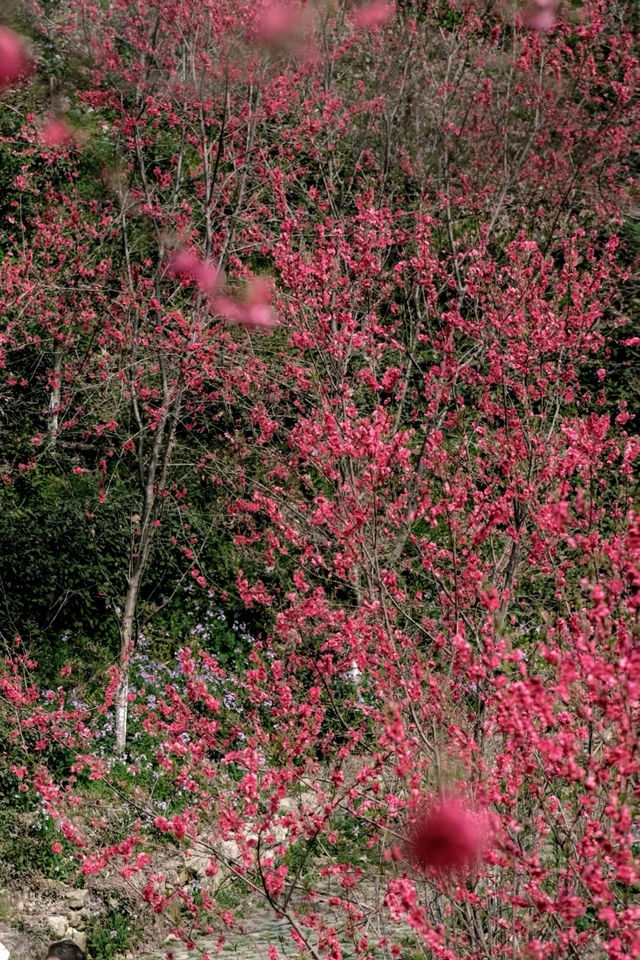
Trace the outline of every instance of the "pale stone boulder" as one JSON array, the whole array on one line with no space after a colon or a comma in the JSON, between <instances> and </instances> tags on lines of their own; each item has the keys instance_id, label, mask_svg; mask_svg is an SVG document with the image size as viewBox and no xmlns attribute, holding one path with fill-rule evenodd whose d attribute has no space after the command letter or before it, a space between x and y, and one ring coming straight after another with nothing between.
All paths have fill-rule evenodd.
<instances>
[{"instance_id":1,"label":"pale stone boulder","mask_svg":"<svg viewBox=\"0 0 640 960\"><path fill-rule=\"evenodd\" d=\"M62 915L52 915L47 918L46 922L49 929L54 937L59 940L67 938L68 934L68 921L66 917Z\"/></svg>"}]
</instances>

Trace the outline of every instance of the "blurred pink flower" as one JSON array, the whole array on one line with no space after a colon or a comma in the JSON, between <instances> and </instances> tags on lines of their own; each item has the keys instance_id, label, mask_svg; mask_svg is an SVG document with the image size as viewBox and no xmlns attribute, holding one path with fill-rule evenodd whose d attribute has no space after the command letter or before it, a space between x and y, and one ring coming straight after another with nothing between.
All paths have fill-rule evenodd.
<instances>
[{"instance_id":1,"label":"blurred pink flower","mask_svg":"<svg viewBox=\"0 0 640 960\"><path fill-rule=\"evenodd\" d=\"M171 258L168 267L168 272L174 277L185 277L193 280L202 291L208 295L213 295L219 281L219 272L210 260L202 261L193 253L185 249L175 251Z\"/></svg>"},{"instance_id":2,"label":"blurred pink flower","mask_svg":"<svg viewBox=\"0 0 640 960\"><path fill-rule=\"evenodd\" d=\"M20 37L8 28L0 26L0 89L12 86L18 81L28 76L33 71L33 64Z\"/></svg>"},{"instance_id":3,"label":"blurred pink flower","mask_svg":"<svg viewBox=\"0 0 640 960\"><path fill-rule=\"evenodd\" d=\"M555 23L557 13L559 5L559 0L531 0L524 14L524 24L531 29L543 32L552 29Z\"/></svg>"},{"instance_id":4,"label":"blurred pink flower","mask_svg":"<svg viewBox=\"0 0 640 960\"><path fill-rule=\"evenodd\" d=\"M215 314L233 322L242 323L244 316L244 308L239 302L229 297L223 296L216 296L211 303L212 309Z\"/></svg>"},{"instance_id":5,"label":"blurred pink flower","mask_svg":"<svg viewBox=\"0 0 640 960\"><path fill-rule=\"evenodd\" d=\"M241 301L225 296L219 296L214 298L211 305L214 312L225 319L248 327L269 329L277 325L278 321L277 314L271 305L272 293L272 284L268 277L255 278L249 282L245 299Z\"/></svg>"},{"instance_id":6,"label":"blurred pink flower","mask_svg":"<svg viewBox=\"0 0 640 960\"><path fill-rule=\"evenodd\" d=\"M262 277L251 281L248 287L246 305L246 314L243 322L248 326L269 328L277 325L277 316L271 305L272 293L272 284L268 278Z\"/></svg>"},{"instance_id":7,"label":"blurred pink flower","mask_svg":"<svg viewBox=\"0 0 640 960\"><path fill-rule=\"evenodd\" d=\"M50 115L41 130L40 135L40 139L45 146L56 147L71 144L74 138L74 134L72 130L63 119L54 115Z\"/></svg>"},{"instance_id":8,"label":"blurred pink flower","mask_svg":"<svg viewBox=\"0 0 640 960\"><path fill-rule=\"evenodd\" d=\"M295 4L284 2L267 2L258 14L255 23L257 37L264 45L273 45L288 44L297 40L300 36L303 19L301 9Z\"/></svg>"},{"instance_id":9,"label":"blurred pink flower","mask_svg":"<svg viewBox=\"0 0 640 960\"><path fill-rule=\"evenodd\" d=\"M472 867L480 858L486 839L486 824L483 817L469 808L459 798L449 797L436 803L417 818L410 829L407 844L408 858L421 870L442 875L463 872Z\"/></svg>"},{"instance_id":10,"label":"blurred pink flower","mask_svg":"<svg viewBox=\"0 0 640 960\"><path fill-rule=\"evenodd\" d=\"M352 21L355 26L360 29L374 29L384 25L392 18L395 11L395 7L393 3L389 3L384 0L373 0L375 1L360 8L352 16Z\"/></svg>"}]
</instances>

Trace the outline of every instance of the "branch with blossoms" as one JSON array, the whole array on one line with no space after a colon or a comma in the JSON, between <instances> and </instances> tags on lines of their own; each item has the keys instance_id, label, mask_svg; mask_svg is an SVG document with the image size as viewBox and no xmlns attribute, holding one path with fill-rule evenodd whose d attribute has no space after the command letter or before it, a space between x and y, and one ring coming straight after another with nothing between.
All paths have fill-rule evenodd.
<instances>
[{"instance_id":1,"label":"branch with blossoms","mask_svg":"<svg viewBox=\"0 0 640 960\"><path fill-rule=\"evenodd\" d=\"M10 228L2 261L3 395L36 426L26 440L16 429L5 484L12 488L46 470L83 494L81 516L96 524L119 482L133 503L110 591L120 644L81 705L68 663L55 689L43 687L38 662L18 644L7 652L0 679L7 766L31 800L44 806L60 833L53 852L74 864L86 883L111 870L189 946L232 939L242 919L226 906L222 890L232 883L286 923L295 949L314 958L418 956L448 960L596 957L626 960L638 952L634 820L637 797L639 531L634 473L640 448L629 406L609 394L611 347L620 333L628 271L617 230L626 207L637 121L630 98L638 62L626 19L588 1L580 15L555 4L524 4L517 13L477 4L219 4L189 7L162 0L152 4L109 3L87 30L86 6L73 1L52 26L91 50L91 70L77 100L99 115L113 166L90 197L77 185L84 147L53 128L40 146L34 121L9 146L24 168L12 188L30 195L35 213ZM144 663L139 614L160 544L179 553L180 573L211 611L232 601L257 624L228 660L214 633L165 638L165 662ZM224 585L197 532L196 505L213 516L232 568ZM25 53L17 38L2 34L8 82L25 82ZM51 170L59 160L75 172L64 189Z\"/></svg>"}]
</instances>

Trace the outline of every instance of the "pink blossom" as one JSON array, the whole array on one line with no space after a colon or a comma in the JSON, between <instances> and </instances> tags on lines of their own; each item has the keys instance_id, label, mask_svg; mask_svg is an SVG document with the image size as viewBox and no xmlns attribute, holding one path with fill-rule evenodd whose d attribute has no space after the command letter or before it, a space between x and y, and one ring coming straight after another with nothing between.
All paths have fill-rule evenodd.
<instances>
[{"instance_id":1,"label":"pink blossom","mask_svg":"<svg viewBox=\"0 0 640 960\"><path fill-rule=\"evenodd\" d=\"M268 278L261 277L252 281L248 286L245 317L243 321L247 326L270 328L277 324L277 317L270 303L272 294L271 284Z\"/></svg>"},{"instance_id":2,"label":"pink blossom","mask_svg":"<svg viewBox=\"0 0 640 960\"><path fill-rule=\"evenodd\" d=\"M54 115L50 115L47 120L40 133L40 139L45 146L54 147L67 145L73 142L73 132L66 122L61 118Z\"/></svg>"},{"instance_id":3,"label":"pink blossom","mask_svg":"<svg viewBox=\"0 0 640 960\"><path fill-rule=\"evenodd\" d=\"M21 38L7 27L0 27L0 89L10 87L18 81L28 76L33 69L33 65Z\"/></svg>"},{"instance_id":4,"label":"pink blossom","mask_svg":"<svg viewBox=\"0 0 640 960\"><path fill-rule=\"evenodd\" d=\"M212 302L212 310L218 315L233 322L242 323L244 319L244 311L242 306L238 301L226 296L217 296Z\"/></svg>"},{"instance_id":5,"label":"pink blossom","mask_svg":"<svg viewBox=\"0 0 640 960\"><path fill-rule=\"evenodd\" d=\"M544 32L552 29L555 23L556 16L559 5L559 0L531 0L531 2L525 11L524 18L525 25L531 29Z\"/></svg>"},{"instance_id":6,"label":"pink blossom","mask_svg":"<svg viewBox=\"0 0 640 960\"><path fill-rule=\"evenodd\" d=\"M374 29L385 25L393 16L395 8L393 3L387 3L382 0L373 0L375 1L360 8L353 14L352 22L357 28L365 30L370 29Z\"/></svg>"},{"instance_id":7,"label":"pink blossom","mask_svg":"<svg viewBox=\"0 0 640 960\"><path fill-rule=\"evenodd\" d=\"M219 276L217 268L209 260L201 261L195 254L185 249L175 251L169 263L168 272L173 276L190 278L205 293L212 294L218 284Z\"/></svg>"},{"instance_id":8,"label":"pink blossom","mask_svg":"<svg viewBox=\"0 0 640 960\"><path fill-rule=\"evenodd\" d=\"M260 277L249 282L246 297L244 302L225 296L216 297L212 302L212 308L214 312L228 320L250 327L260 327L266 329L274 327L279 320L271 304L272 290L270 278Z\"/></svg>"},{"instance_id":9,"label":"pink blossom","mask_svg":"<svg viewBox=\"0 0 640 960\"><path fill-rule=\"evenodd\" d=\"M466 807L461 800L450 797L438 802L420 816L413 824L408 837L408 850L409 858L420 870L442 874L449 874L468 870L479 859L484 843L483 819L475 812Z\"/></svg>"},{"instance_id":10,"label":"pink blossom","mask_svg":"<svg viewBox=\"0 0 640 960\"><path fill-rule=\"evenodd\" d=\"M479 592L479 596L482 604L488 610L494 612L498 610L500 606L500 599L497 590L493 586L488 592L482 591Z\"/></svg>"},{"instance_id":11,"label":"pink blossom","mask_svg":"<svg viewBox=\"0 0 640 960\"><path fill-rule=\"evenodd\" d=\"M301 11L297 6L290 3L278 2L272 2L266 4L258 14L255 24L257 38L265 45L287 44L296 41L300 36L302 24L302 16Z\"/></svg>"}]
</instances>

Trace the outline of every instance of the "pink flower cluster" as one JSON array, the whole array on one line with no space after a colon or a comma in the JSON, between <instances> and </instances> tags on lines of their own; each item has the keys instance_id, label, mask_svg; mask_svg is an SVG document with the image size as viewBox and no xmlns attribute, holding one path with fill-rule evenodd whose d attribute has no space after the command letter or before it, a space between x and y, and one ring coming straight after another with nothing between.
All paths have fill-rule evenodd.
<instances>
[{"instance_id":1,"label":"pink flower cluster","mask_svg":"<svg viewBox=\"0 0 640 960\"><path fill-rule=\"evenodd\" d=\"M21 38L10 29L0 26L0 90L10 87L29 76L33 70L33 64Z\"/></svg>"},{"instance_id":2,"label":"pink flower cluster","mask_svg":"<svg viewBox=\"0 0 640 960\"><path fill-rule=\"evenodd\" d=\"M278 318L271 304L273 292L272 282L269 278L261 277L253 278L248 282L245 295L241 300L218 292L222 282L221 274L215 265L209 260L201 260L191 251L183 249L176 252L169 262L168 271L174 277L190 279L207 298L212 312L234 323L251 328L269 329L277 325Z\"/></svg>"},{"instance_id":3,"label":"pink flower cluster","mask_svg":"<svg viewBox=\"0 0 640 960\"><path fill-rule=\"evenodd\" d=\"M407 839L407 857L420 870L443 875L467 872L479 862L487 840L487 824L485 818L456 797L449 797L438 801L421 813L412 824Z\"/></svg>"},{"instance_id":4,"label":"pink flower cluster","mask_svg":"<svg viewBox=\"0 0 640 960\"><path fill-rule=\"evenodd\" d=\"M530 0L524 14L524 19L525 25L531 29L543 32L549 31L554 27L559 6L559 0Z\"/></svg>"}]
</instances>

